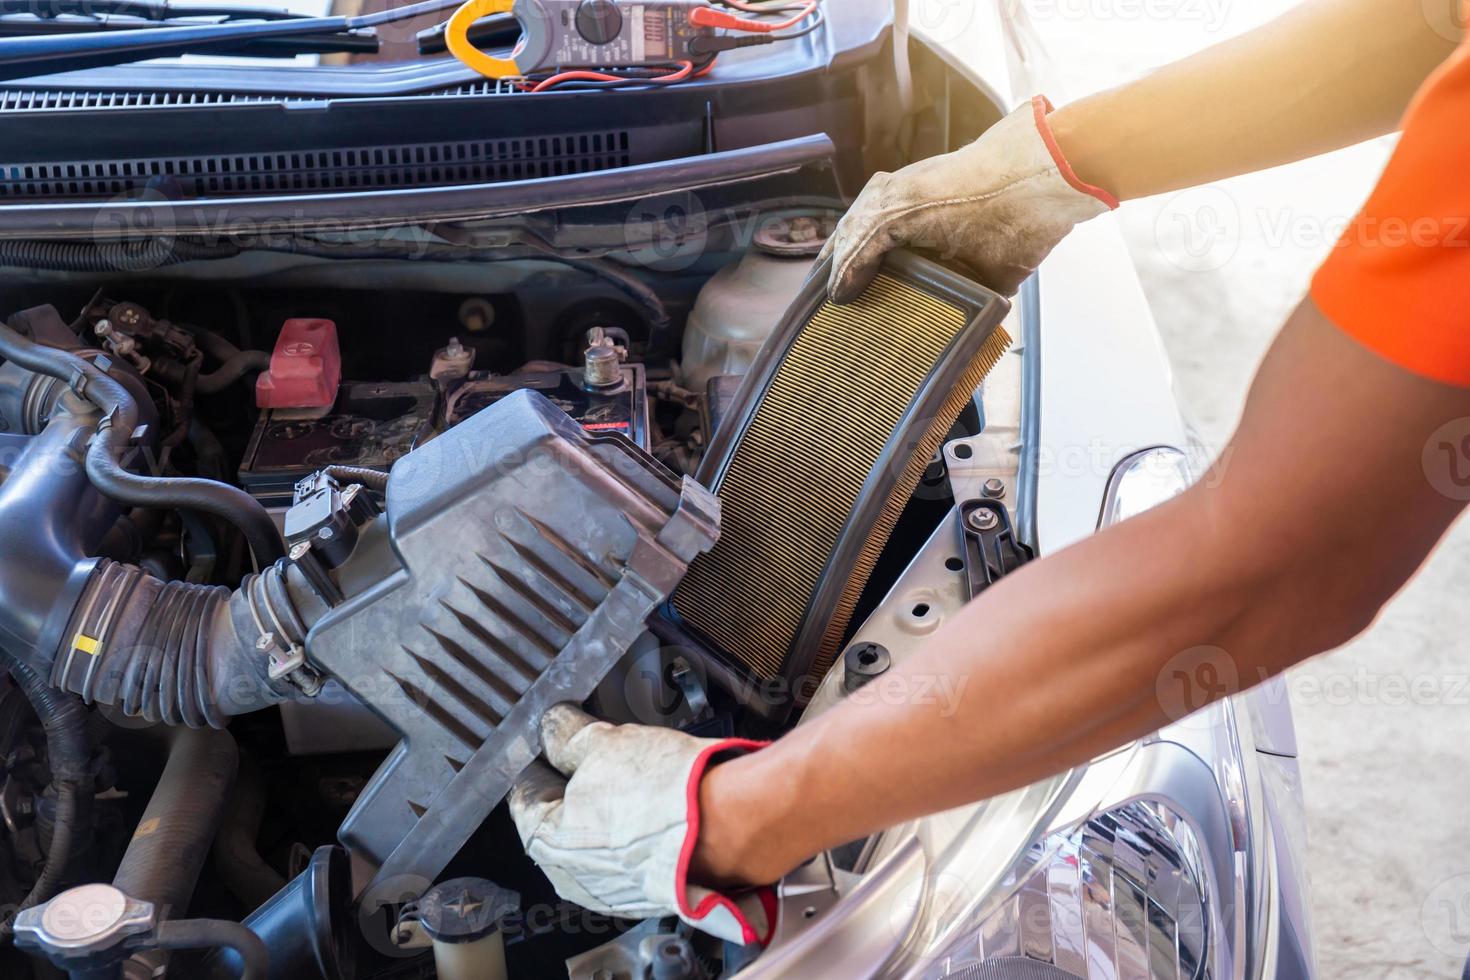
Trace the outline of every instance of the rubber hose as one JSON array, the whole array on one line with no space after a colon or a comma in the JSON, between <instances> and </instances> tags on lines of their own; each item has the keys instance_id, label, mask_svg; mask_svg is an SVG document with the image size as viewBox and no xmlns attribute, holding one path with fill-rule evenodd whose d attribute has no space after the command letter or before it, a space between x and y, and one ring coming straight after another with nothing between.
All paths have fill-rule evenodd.
<instances>
[{"instance_id":1,"label":"rubber hose","mask_svg":"<svg viewBox=\"0 0 1470 980\"><path fill-rule=\"evenodd\" d=\"M241 489L217 481L182 477L167 478L135 474L124 468L120 460L127 454L138 419L138 405L126 387L82 357L33 343L0 322L0 355L31 371L70 382L76 379L84 397L106 415L86 454L86 472L93 485L106 496L128 505L196 510L219 517L241 529L261 568L284 556L284 546L273 521L261 503Z\"/></svg>"},{"instance_id":2,"label":"rubber hose","mask_svg":"<svg viewBox=\"0 0 1470 980\"><path fill-rule=\"evenodd\" d=\"M286 886L286 879L262 858L257 843L266 803L265 781L259 766L248 756L242 755L237 776L221 826L212 848L213 866L227 887L241 902L249 915Z\"/></svg>"},{"instance_id":3,"label":"rubber hose","mask_svg":"<svg viewBox=\"0 0 1470 980\"><path fill-rule=\"evenodd\" d=\"M220 823L237 767L237 746L228 732L210 728L190 729L178 728L170 730L168 760L113 880L114 886L133 898L154 903L161 916L179 915L186 909Z\"/></svg>"},{"instance_id":4,"label":"rubber hose","mask_svg":"<svg viewBox=\"0 0 1470 980\"><path fill-rule=\"evenodd\" d=\"M241 352L241 348L217 332L197 325L185 323L176 323L175 325L185 330L193 336L197 346L218 362L224 362Z\"/></svg>"},{"instance_id":5,"label":"rubber hose","mask_svg":"<svg viewBox=\"0 0 1470 980\"><path fill-rule=\"evenodd\" d=\"M195 390L200 393L211 394L224 390L250 371L264 371L270 367L271 354L261 351L239 351L227 359L213 372L201 375L196 379Z\"/></svg>"},{"instance_id":6,"label":"rubber hose","mask_svg":"<svg viewBox=\"0 0 1470 980\"><path fill-rule=\"evenodd\" d=\"M324 468L325 473L342 484L360 484L370 490L380 493L386 493L389 477L389 473L367 468L337 465L333 465Z\"/></svg>"},{"instance_id":7,"label":"rubber hose","mask_svg":"<svg viewBox=\"0 0 1470 980\"><path fill-rule=\"evenodd\" d=\"M93 776L90 769L91 747L86 728L87 713L80 698L52 687L27 664L7 655L4 660L41 722L46 736L48 761L57 794L56 812L51 842L43 869L29 893L14 911L18 912L47 901L60 891L70 866L73 848L78 839L78 824L90 811L93 788ZM10 934L13 913L5 917L0 933Z\"/></svg>"},{"instance_id":8,"label":"rubber hose","mask_svg":"<svg viewBox=\"0 0 1470 980\"><path fill-rule=\"evenodd\" d=\"M174 950L214 948L229 948L237 953L242 964L240 980L266 980L269 972L269 951L263 941L253 932L241 923L212 919L189 919L185 920L160 922L155 933L159 948Z\"/></svg>"},{"instance_id":9,"label":"rubber hose","mask_svg":"<svg viewBox=\"0 0 1470 980\"><path fill-rule=\"evenodd\" d=\"M52 241L20 240L0 241L0 265L6 266L68 272L86 272L143 271L200 259L228 258L239 254L240 249L232 245L205 245L184 240L150 239L149 240L111 243L98 243L83 241Z\"/></svg>"}]
</instances>

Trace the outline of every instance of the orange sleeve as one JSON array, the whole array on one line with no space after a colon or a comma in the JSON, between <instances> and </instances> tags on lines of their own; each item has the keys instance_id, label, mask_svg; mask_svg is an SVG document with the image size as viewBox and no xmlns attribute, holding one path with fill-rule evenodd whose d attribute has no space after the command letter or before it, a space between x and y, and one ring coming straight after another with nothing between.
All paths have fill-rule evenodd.
<instances>
[{"instance_id":1,"label":"orange sleeve","mask_svg":"<svg viewBox=\"0 0 1470 980\"><path fill-rule=\"evenodd\" d=\"M1464 43L1425 83L1408 109L1399 146L1371 197L1314 277L1311 294L1319 309L1343 331L1388 360L1412 372L1442 382L1470 387L1470 43Z\"/></svg>"}]
</instances>

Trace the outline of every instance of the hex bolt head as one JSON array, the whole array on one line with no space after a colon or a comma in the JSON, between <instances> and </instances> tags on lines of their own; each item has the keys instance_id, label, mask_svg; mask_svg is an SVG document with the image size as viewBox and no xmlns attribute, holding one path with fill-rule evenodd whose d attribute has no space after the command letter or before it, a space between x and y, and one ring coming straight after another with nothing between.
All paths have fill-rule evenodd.
<instances>
[{"instance_id":1,"label":"hex bolt head","mask_svg":"<svg viewBox=\"0 0 1470 980\"><path fill-rule=\"evenodd\" d=\"M978 531L990 531L999 525L999 519L996 513L988 508L978 508L969 513L967 521L971 528Z\"/></svg>"},{"instance_id":2,"label":"hex bolt head","mask_svg":"<svg viewBox=\"0 0 1470 980\"><path fill-rule=\"evenodd\" d=\"M982 493L985 498L990 499L998 499L1004 496L1006 491L1006 484L1000 478L990 478L985 481L982 487Z\"/></svg>"},{"instance_id":3,"label":"hex bolt head","mask_svg":"<svg viewBox=\"0 0 1470 980\"><path fill-rule=\"evenodd\" d=\"M848 693L852 693L876 678L885 674L892 664L891 655L887 648L880 644L869 642L860 642L848 648L844 654L844 688Z\"/></svg>"}]
</instances>

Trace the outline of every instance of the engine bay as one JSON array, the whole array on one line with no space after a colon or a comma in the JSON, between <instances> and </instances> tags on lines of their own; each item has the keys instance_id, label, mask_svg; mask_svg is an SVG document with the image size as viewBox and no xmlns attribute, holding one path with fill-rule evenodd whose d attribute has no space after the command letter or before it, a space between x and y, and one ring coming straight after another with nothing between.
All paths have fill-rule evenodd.
<instances>
[{"instance_id":1,"label":"engine bay","mask_svg":"<svg viewBox=\"0 0 1470 980\"><path fill-rule=\"evenodd\" d=\"M660 923L612 921L562 901L522 851L502 799L538 750L536 727L547 706L570 700L611 721L667 725L702 735L778 736L829 678L876 676L870 658L841 648L956 502L940 445L982 431L973 391L1004 350L1004 300L975 294L929 266L894 269L891 301L838 316L808 280L831 218L786 213L710 274L697 269L650 286L613 266L504 273L499 290L464 291L463 277L399 288L348 288L338 275L271 281L60 275L5 291L0 374L0 621L15 676L0 693L0 903L23 910L0 957L5 976L53 975L15 945L54 954L57 940L25 914L64 885L105 882L168 913L241 921L271 949L271 976L434 976L445 907L495 908L496 965L444 976L644 976L652 943L681 942L690 978L732 972L753 953ZM126 975L234 975L232 958L154 946L116 934ZM1004 505L973 504L996 517L976 540L973 592L997 575L986 554L1023 555ZM776 562L766 583L755 525L788 520L816 536L768 543L812 560ZM780 621L785 588L789 634L767 636L762 620ZM766 498L791 504L777 513L750 509Z\"/></svg>"}]
</instances>

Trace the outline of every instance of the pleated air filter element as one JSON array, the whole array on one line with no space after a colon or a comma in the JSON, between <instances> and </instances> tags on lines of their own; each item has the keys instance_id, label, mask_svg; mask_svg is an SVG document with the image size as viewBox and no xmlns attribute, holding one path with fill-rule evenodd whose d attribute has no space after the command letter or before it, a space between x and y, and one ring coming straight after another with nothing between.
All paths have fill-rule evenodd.
<instances>
[{"instance_id":1,"label":"pleated air filter element","mask_svg":"<svg viewBox=\"0 0 1470 980\"><path fill-rule=\"evenodd\" d=\"M1000 324L1010 305L1000 296L913 254L895 253L859 301L842 307L826 301L827 268L820 268L763 350L711 445L697 477L723 501L722 533L715 547L694 561L671 602L680 626L744 678L785 679L793 696L800 696L803 677L820 677L834 661L859 597L889 536L935 452L977 387L1008 348L1010 339Z\"/></svg>"}]
</instances>

